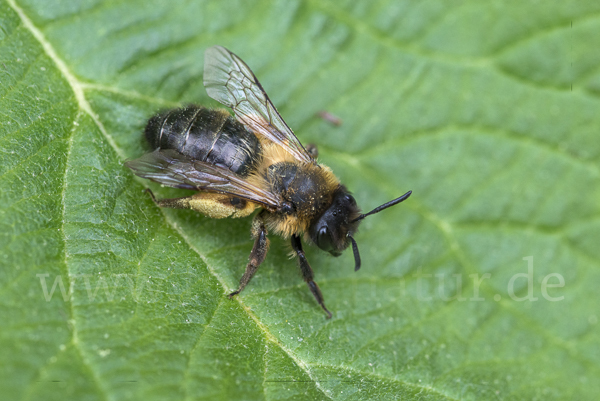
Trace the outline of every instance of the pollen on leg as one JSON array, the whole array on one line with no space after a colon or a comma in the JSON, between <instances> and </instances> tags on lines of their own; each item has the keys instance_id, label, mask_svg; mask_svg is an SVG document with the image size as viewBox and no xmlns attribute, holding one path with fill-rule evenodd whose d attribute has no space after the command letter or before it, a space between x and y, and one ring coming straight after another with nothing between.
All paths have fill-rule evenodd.
<instances>
[{"instance_id":1,"label":"pollen on leg","mask_svg":"<svg viewBox=\"0 0 600 401\"><path fill-rule=\"evenodd\" d=\"M219 199L215 199L205 195L213 195L211 194L200 193L192 197L189 202L189 207L194 210L199 212L209 217L218 219L221 218L225 218L231 216L235 212L235 208L230 205L223 204Z\"/></svg>"},{"instance_id":2,"label":"pollen on leg","mask_svg":"<svg viewBox=\"0 0 600 401\"><path fill-rule=\"evenodd\" d=\"M189 208L197 211L209 217L219 219L229 217L237 218L241 217L245 217L251 214L257 206L255 204L242 199L225 194L208 193L204 192L200 192L189 198Z\"/></svg>"}]
</instances>

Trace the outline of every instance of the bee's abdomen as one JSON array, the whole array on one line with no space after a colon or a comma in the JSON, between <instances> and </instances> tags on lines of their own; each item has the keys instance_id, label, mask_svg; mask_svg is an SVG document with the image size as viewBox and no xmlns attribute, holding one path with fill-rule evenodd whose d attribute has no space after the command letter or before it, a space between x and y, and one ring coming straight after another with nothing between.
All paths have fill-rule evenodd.
<instances>
[{"instance_id":1,"label":"bee's abdomen","mask_svg":"<svg viewBox=\"0 0 600 401\"><path fill-rule=\"evenodd\" d=\"M173 149L191 158L226 168L242 176L248 175L260 163L261 153L260 144L256 136L243 125L234 119L224 110L215 110L193 105L176 109L154 115L148 122L145 131L146 138L153 149Z\"/></svg>"}]
</instances>

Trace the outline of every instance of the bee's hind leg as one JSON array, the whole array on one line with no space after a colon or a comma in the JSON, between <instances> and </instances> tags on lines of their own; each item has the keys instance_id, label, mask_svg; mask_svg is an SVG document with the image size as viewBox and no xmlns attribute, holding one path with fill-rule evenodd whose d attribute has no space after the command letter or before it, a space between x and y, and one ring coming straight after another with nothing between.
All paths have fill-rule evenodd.
<instances>
[{"instance_id":1,"label":"bee's hind leg","mask_svg":"<svg viewBox=\"0 0 600 401\"><path fill-rule=\"evenodd\" d=\"M255 240L246 269L240 280L239 286L237 290L229 294L229 299L241 292L250 281L264 260L266 256L269 246L269 241L267 237L268 232L263 217L263 211L254 218L251 231L252 235Z\"/></svg>"},{"instance_id":2,"label":"bee's hind leg","mask_svg":"<svg viewBox=\"0 0 600 401\"><path fill-rule=\"evenodd\" d=\"M143 191L149 194L154 203L158 203L156 198L151 189L149 188L147 188Z\"/></svg>"},{"instance_id":3,"label":"bee's hind leg","mask_svg":"<svg viewBox=\"0 0 600 401\"><path fill-rule=\"evenodd\" d=\"M183 209L190 208L189 201L192 197L185 197L165 199L157 199L150 188L146 188L144 192L147 192L151 197L154 203L160 207Z\"/></svg>"},{"instance_id":4,"label":"bee's hind leg","mask_svg":"<svg viewBox=\"0 0 600 401\"><path fill-rule=\"evenodd\" d=\"M291 240L291 244L293 249L296 253L299 259L300 267L302 275L314 297L322 308L327 314L327 318L330 319L332 316L331 312L327 309L324 303L324 299L322 294L317 284L313 279L313 271L308 262L305 256L302 246L301 242L300 237L296 235L292 235Z\"/></svg>"},{"instance_id":5,"label":"bee's hind leg","mask_svg":"<svg viewBox=\"0 0 600 401\"><path fill-rule=\"evenodd\" d=\"M161 199L157 200L150 189L145 189L151 196L154 202L160 207L180 209L191 209L201 213L208 217L220 219L221 218L232 217L236 218L249 216L255 210L256 204L237 197L225 194L199 192L190 196L177 198Z\"/></svg>"}]
</instances>

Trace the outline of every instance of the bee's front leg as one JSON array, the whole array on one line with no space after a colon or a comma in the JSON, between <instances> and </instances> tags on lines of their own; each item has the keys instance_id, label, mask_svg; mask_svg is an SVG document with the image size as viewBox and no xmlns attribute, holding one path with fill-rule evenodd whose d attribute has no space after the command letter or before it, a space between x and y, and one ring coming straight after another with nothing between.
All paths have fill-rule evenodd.
<instances>
[{"instance_id":1,"label":"bee's front leg","mask_svg":"<svg viewBox=\"0 0 600 401\"><path fill-rule=\"evenodd\" d=\"M328 315L328 319L332 317L331 313L326 307L324 303L324 299L322 294L317 284L313 279L313 271L308 262L305 256L302 246L301 242L300 237L296 235L292 235L291 240L291 244L293 249L296 253L299 259L299 262L302 275L308 286L313 295L316 299L319 304Z\"/></svg>"},{"instance_id":2,"label":"bee's front leg","mask_svg":"<svg viewBox=\"0 0 600 401\"><path fill-rule=\"evenodd\" d=\"M240 280L239 286L237 290L229 294L229 299L240 293L250 281L265 258L269 247L269 241L267 237L268 232L265 223L264 224L263 211L254 218L251 231L252 235L255 240L249 259L249 262L243 275Z\"/></svg>"}]
</instances>

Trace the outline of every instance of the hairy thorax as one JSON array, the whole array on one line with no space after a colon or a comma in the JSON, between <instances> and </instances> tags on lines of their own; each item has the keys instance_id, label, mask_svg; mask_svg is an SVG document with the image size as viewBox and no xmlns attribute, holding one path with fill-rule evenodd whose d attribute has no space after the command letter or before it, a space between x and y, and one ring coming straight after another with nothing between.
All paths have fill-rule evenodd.
<instances>
[{"instance_id":1,"label":"hairy thorax","mask_svg":"<svg viewBox=\"0 0 600 401\"><path fill-rule=\"evenodd\" d=\"M338 181L326 166L315 164L304 164L287 161L280 161L269 166L264 173L264 177L273 192L281 195L285 204L284 209L280 212L272 214L268 221L270 228L279 234L287 237L293 234L299 234L306 231L312 220L320 215L332 201L332 194L339 185Z\"/></svg>"}]
</instances>

